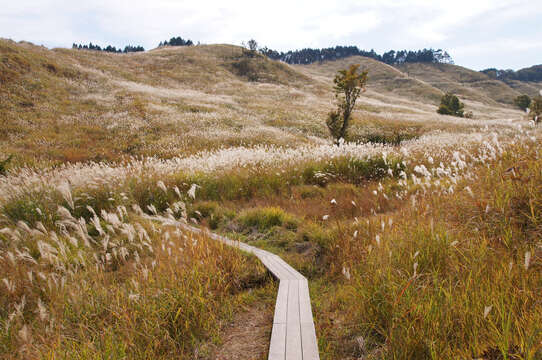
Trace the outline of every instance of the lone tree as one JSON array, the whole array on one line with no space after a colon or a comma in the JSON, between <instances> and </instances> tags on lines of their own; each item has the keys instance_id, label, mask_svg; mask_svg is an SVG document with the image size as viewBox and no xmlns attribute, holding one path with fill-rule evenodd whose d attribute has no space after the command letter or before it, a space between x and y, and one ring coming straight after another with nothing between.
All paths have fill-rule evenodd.
<instances>
[{"instance_id":1,"label":"lone tree","mask_svg":"<svg viewBox=\"0 0 542 360\"><path fill-rule=\"evenodd\" d=\"M527 95L520 95L514 99L514 103L516 106L524 111L526 111L529 107L531 103L531 98Z\"/></svg>"},{"instance_id":2,"label":"lone tree","mask_svg":"<svg viewBox=\"0 0 542 360\"><path fill-rule=\"evenodd\" d=\"M534 120L536 125L537 124L541 122L539 121L542 121L542 96L538 96L531 100L529 117Z\"/></svg>"},{"instance_id":3,"label":"lone tree","mask_svg":"<svg viewBox=\"0 0 542 360\"><path fill-rule=\"evenodd\" d=\"M460 102L459 98L453 94L447 93L442 97L440 106L437 111L439 114L456 116L459 117L464 117L464 104Z\"/></svg>"},{"instance_id":4,"label":"lone tree","mask_svg":"<svg viewBox=\"0 0 542 360\"><path fill-rule=\"evenodd\" d=\"M327 119L326 124L331 134L335 141L335 144L340 145L341 139L345 139L348 131L350 117L355 105L356 100L365 89L368 78L368 71L358 72L360 64L352 64L348 69L340 70L334 80L334 85L335 96L338 102L338 106L337 110L330 112Z\"/></svg>"},{"instance_id":5,"label":"lone tree","mask_svg":"<svg viewBox=\"0 0 542 360\"><path fill-rule=\"evenodd\" d=\"M248 49L252 51L256 51L258 48L258 44L256 40L252 39L250 39L247 44Z\"/></svg>"}]
</instances>

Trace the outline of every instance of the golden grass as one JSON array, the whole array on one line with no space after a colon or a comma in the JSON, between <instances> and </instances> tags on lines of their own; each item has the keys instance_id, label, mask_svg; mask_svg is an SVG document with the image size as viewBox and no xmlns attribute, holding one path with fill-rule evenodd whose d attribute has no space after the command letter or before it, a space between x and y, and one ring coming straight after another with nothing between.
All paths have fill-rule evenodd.
<instances>
[{"instance_id":1,"label":"golden grass","mask_svg":"<svg viewBox=\"0 0 542 360\"><path fill-rule=\"evenodd\" d=\"M162 48L143 53L118 54L62 49L49 50L29 44L0 40L2 67L0 153L16 155L13 164L46 167L66 162L93 161L121 161L132 156L149 156L172 157L225 146L268 144L285 145L327 140L328 136L324 123L325 116L333 106L330 79L338 67L357 60L370 69L369 90L360 102L358 113L363 117L374 114L391 122L416 117L438 125L443 119L434 115L434 108L442 93L390 66L361 57L307 66L290 66L258 56L247 57L241 48L228 45L211 45L187 47ZM521 112L502 108L487 108L477 94L468 105L477 119L519 117ZM252 81L234 65L244 61L257 81Z\"/></svg>"},{"instance_id":2,"label":"golden grass","mask_svg":"<svg viewBox=\"0 0 542 360\"><path fill-rule=\"evenodd\" d=\"M0 340L0 356L5 359L53 358L72 359L119 358L142 359L191 359L205 356L206 343L219 343L221 330L241 306L249 305L263 295L271 296L276 289L271 284L265 285L269 278L262 265L253 258L204 237L185 234L174 227L163 226L158 228L151 222L136 218L121 219L128 227L101 219L102 225L124 230L117 234L111 229L106 231L112 236L102 237L91 235L91 244L85 247L82 241L66 234L57 236L55 241L50 241L49 233L37 230L18 241L1 236L2 254L0 265L4 285L9 285L0 298L0 325L2 329ZM134 227L138 230L126 239L127 230Z\"/></svg>"},{"instance_id":3,"label":"golden grass","mask_svg":"<svg viewBox=\"0 0 542 360\"><path fill-rule=\"evenodd\" d=\"M158 49L138 54L110 54L62 49L49 50L29 44L0 40L1 71L0 161L12 153L16 155L6 177L0 178L0 358L206 358L224 338L221 330L239 309L261 299L270 304L276 290L261 264L247 256L202 237L187 235L176 227L184 218L278 253L309 278L322 359L439 358L537 359L541 358L540 256L541 164L537 146L541 132L526 123L521 112L495 103L512 93L477 74L454 66L410 66L408 72L362 58L305 66L290 66L256 56L248 58L238 46L216 45ZM354 111L350 139L374 144L331 146L324 120L333 103L330 80L338 68L357 61L368 67L373 80ZM457 119L436 114L435 100L442 94L437 82L461 92L468 109L474 111L475 119Z\"/></svg>"}]
</instances>

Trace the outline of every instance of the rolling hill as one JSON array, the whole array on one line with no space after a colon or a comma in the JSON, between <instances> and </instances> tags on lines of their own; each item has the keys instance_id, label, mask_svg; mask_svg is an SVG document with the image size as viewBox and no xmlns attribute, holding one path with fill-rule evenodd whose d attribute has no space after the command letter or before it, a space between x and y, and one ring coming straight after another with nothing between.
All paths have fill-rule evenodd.
<instances>
[{"instance_id":1,"label":"rolling hill","mask_svg":"<svg viewBox=\"0 0 542 360\"><path fill-rule=\"evenodd\" d=\"M440 125L434 110L444 92L451 91L459 95L478 119L491 119L520 116L511 105L514 97L524 91L535 92L535 85L516 82L515 89L499 81L490 79L484 74L457 66L441 64L411 64L394 67L369 58L357 56L334 61L304 65L288 65L231 45L206 45L183 47L164 47L140 53L116 54L84 50L62 49L51 50L25 42L0 40L0 100L0 153L17 153L17 162L45 166L65 162L112 160L116 161L135 156L157 155L166 158L225 146L266 144L285 145L320 141L328 136L323 120L333 105L332 80L337 71L356 62L369 71L368 90L360 100L356 113L360 124L387 122L391 117L397 121L415 121ZM211 132L212 136L201 136L205 132Z\"/></svg>"},{"instance_id":2,"label":"rolling hill","mask_svg":"<svg viewBox=\"0 0 542 360\"><path fill-rule=\"evenodd\" d=\"M514 88L462 67L420 64L392 67L367 58L355 57L318 64L290 66L231 45L167 47L139 53L117 54L71 49L50 49L0 39L0 355L4 359L78 358L151 359L264 359L276 349L316 355L316 345L322 359L456 359L540 359L542 259L541 129L509 103L516 94L537 85L520 83ZM370 81L353 110L346 142L333 143L324 121L337 106L333 91L333 75L354 62L369 70ZM475 118L459 118L435 113L442 93L455 90ZM276 283L257 258L240 250L254 249L241 243L265 250L266 265L287 282ZM239 249L227 248L206 230L228 237Z\"/></svg>"},{"instance_id":3,"label":"rolling hill","mask_svg":"<svg viewBox=\"0 0 542 360\"><path fill-rule=\"evenodd\" d=\"M494 105L497 103L512 105L515 97L522 93L513 89L503 82L498 80L494 80L482 73L465 68L460 66L448 64L429 64L416 63L399 65L396 67L410 75L426 82L434 87L446 92L451 92L469 99L479 101L487 104Z\"/></svg>"}]
</instances>

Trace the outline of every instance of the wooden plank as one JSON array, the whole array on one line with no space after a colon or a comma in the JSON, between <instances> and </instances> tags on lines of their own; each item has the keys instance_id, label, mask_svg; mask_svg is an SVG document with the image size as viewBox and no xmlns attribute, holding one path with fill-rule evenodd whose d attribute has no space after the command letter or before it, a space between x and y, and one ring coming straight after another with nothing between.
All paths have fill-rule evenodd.
<instances>
[{"instance_id":1,"label":"wooden plank","mask_svg":"<svg viewBox=\"0 0 542 360\"><path fill-rule=\"evenodd\" d=\"M299 290L300 312L300 323L313 323L313 319L310 299L309 292L308 283L306 279L299 281Z\"/></svg>"},{"instance_id":2,"label":"wooden plank","mask_svg":"<svg viewBox=\"0 0 542 360\"><path fill-rule=\"evenodd\" d=\"M299 281L295 280L291 280L293 281L289 281L288 292L288 300L287 321L289 323L300 323L299 299Z\"/></svg>"},{"instance_id":3,"label":"wooden plank","mask_svg":"<svg viewBox=\"0 0 542 360\"><path fill-rule=\"evenodd\" d=\"M302 355L302 360L319 360L319 356L317 340L314 325L312 322L308 323L301 323Z\"/></svg>"},{"instance_id":4,"label":"wooden plank","mask_svg":"<svg viewBox=\"0 0 542 360\"><path fill-rule=\"evenodd\" d=\"M278 256L273 254L272 257L290 276L290 279L294 279L299 280L305 279L303 275L302 275L294 269L288 264Z\"/></svg>"},{"instance_id":5,"label":"wooden plank","mask_svg":"<svg viewBox=\"0 0 542 360\"><path fill-rule=\"evenodd\" d=\"M285 360L286 338L286 324L280 323L282 324L273 324L271 337L268 358L268 360Z\"/></svg>"},{"instance_id":6,"label":"wooden plank","mask_svg":"<svg viewBox=\"0 0 542 360\"><path fill-rule=\"evenodd\" d=\"M283 265L281 259L277 259L277 257L275 256L268 256L267 258L279 272L279 276L278 276L280 280L296 280L296 277L289 272Z\"/></svg>"},{"instance_id":7,"label":"wooden plank","mask_svg":"<svg viewBox=\"0 0 542 360\"><path fill-rule=\"evenodd\" d=\"M279 280L280 280L282 274L281 273L281 269L276 266L269 257L259 257L260 260L273 275L274 276Z\"/></svg>"},{"instance_id":8,"label":"wooden plank","mask_svg":"<svg viewBox=\"0 0 542 360\"><path fill-rule=\"evenodd\" d=\"M286 353L285 360L302 360L303 358L302 352L301 335L301 328L299 322L288 322L286 325Z\"/></svg>"},{"instance_id":9,"label":"wooden plank","mask_svg":"<svg viewBox=\"0 0 542 360\"><path fill-rule=\"evenodd\" d=\"M274 318L273 323L281 323L285 324L287 322L288 296L289 285L289 281L285 280L280 281L275 306Z\"/></svg>"},{"instance_id":10,"label":"wooden plank","mask_svg":"<svg viewBox=\"0 0 542 360\"><path fill-rule=\"evenodd\" d=\"M226 244L256 255L271 273L280 280L275 307L274 318L269 350L268 360L319 360L318 345L313 321L308 282L306 278L283 260L276 255L241 242L232 240L213 233L205 233L211 238ZM202 230L183 223L182 227L194 233L202 234Z\"/></svg>"}]
</instances>

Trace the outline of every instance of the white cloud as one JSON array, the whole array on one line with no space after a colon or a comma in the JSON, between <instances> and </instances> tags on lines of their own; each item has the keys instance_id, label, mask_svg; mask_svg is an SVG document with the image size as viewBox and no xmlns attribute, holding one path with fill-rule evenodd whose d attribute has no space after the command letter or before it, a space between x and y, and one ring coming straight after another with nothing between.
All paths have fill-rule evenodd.
<instances>
[{"instance_id":1,"label":"white cloud","mask_svg":"<svg viewBox=\"0 0 542 360\"><path fill-rule=\"evenodd\" d=\"M119 46L130 43L152 48L160 41L175 35L207 43L231 43L236 44L253 37L260 43L279 50L307 47L323 47L337 45L357 45L366 49L375 48L378 52L394 48L415 48L432 47L451 48L459 54L481 56L492 48L483 45L489 41L483 29L493 32L491 38L507 38L512 42L519 40L531 43L542 35L538 27L528 34L513 31L515 26L520 27L526 17L542 13L542 3L529 0L462 0L446 1L424 0L348 0L337 2L318 0L280 0L263 2L236 0L226 2L214 0L187 1L177 0L124 0L118 1L98 0L79 2L64 0L21 0L4 3L0 11L0 35L18 40L27 40L52 46L69 46L73 42L94 42ZM474 51L479 45L484 50Z\"/></svg>"}]
</instances>

